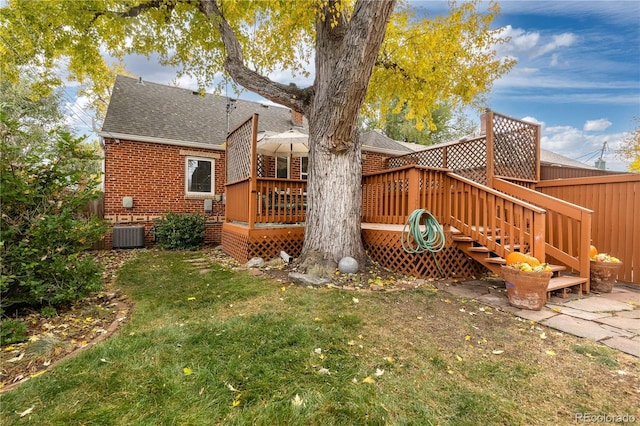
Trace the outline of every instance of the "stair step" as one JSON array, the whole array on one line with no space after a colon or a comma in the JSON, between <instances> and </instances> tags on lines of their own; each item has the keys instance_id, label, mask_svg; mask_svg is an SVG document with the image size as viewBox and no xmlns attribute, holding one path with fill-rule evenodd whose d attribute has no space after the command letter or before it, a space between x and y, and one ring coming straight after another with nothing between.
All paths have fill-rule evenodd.
<instances>
[{"instance_id":1,"label":"stair step","mask_svg":"<svg viewBox=\"0 0 640 426\"><path fill-rule=\"evenodd\" d=\"M468 250L472 252L485 253L490 253L491 251L486 247L482 246L478 246L476 247L469 247Z\"/></svg>"},{"instance_id":2,"label":"stair step","mask_svg":"<svg viewBox=\"0 0 640 426\"><path fill-rule=\"evenodd\" d=\"M470 237L461 235L455 235L452 237L453 241L460 242L470 242L474 240Z\"/></svg>"},{"instance_id":3,"label":"stair step","mask_svg":"<svg viewBox=\"0 0 640 426\"><path fill-rule=\"evenodd\" d=\"M497 264L503 265L506 264L506 259L505 259L501 257L490 257L484 260L488 263Z\"/></svg>"},{"instance_id":4,"label":"stair step","mask_svg":"<svg viewBox=\"0 0 640 426\"><path fill-rule=\"evenodd\" d=\"M504 247L506 250L513 251L517 251L519 250L521 246L518 244L514 244L516 245L504 245Z\"/></svg>"},{"instance_id":5,"label":"stair step","mask_svg":"<svg viewBox=\"0 0 640 426\"><path fill-rule=\"evenodd\" d=\"M548 266L550 267L552 272L557 272L566 270L566 267L562 265L555 265L549 264Z\"/></svg>"},{"instance_id":6,"label":"stair step","mask_svg":"<svg viewBox=\"0 0 640 426\"><path fill-rule=\"evenodd\" d=\"M547 292L558 290L569 287L571 287L585 283L588 280L585 278L569 276L560 276L551 279L547 288Z\"/></svg>"},{"instance_id":7,"label":"stair step","mask_svg":"<svg viewBox=\"0 0 640 426\"><path fill-rule=\"evenodd\" d=\"M478 232L482 233L486 235L491 235L500 232L500 228L493 229L484 227L485 226L471 226L471 230L474 232Z\"/></svg>"}]
</instances>

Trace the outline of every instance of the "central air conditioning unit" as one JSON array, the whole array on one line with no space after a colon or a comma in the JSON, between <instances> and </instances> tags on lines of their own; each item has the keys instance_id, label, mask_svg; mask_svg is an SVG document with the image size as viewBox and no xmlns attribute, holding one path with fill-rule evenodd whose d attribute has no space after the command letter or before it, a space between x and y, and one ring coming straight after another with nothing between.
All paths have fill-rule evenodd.
<instances>
[{"instance_id":1,"label":"central air conditioning unit","mask_svg":"<svg viewBox=\"0 0 640 426\"><path fill-rule=\"evenodd\" d=\"M145 226L115 226L113 229L113 241L112 246L114 249L137 248L145 248Z\"/></svg>"}]
</instances>

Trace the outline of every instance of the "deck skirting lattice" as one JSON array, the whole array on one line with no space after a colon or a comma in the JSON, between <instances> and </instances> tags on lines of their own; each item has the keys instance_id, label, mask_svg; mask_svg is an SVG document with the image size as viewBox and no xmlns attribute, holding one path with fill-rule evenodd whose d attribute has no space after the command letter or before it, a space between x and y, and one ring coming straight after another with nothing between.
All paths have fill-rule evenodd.
<instances>
[{"instance_id":1,"label":"deck skirting lattice","mask_svg":"<svg viewBox=\"0 0 640 426\"><path fill-rule=\"evenodd\" d=\"M385 230L363 229L362 233L364 245L371 259L388 269L409 276L420 278L442 278L437 263L444 272L446 279L455 277L462 278L478 277L489 272L481 264L470 258L463 252L454 246L451 233L445 231L446 244L443 250L435 254L436 263L431 253L414 254L408 253L403 249L401 241L401 232L394 230Z\"/></svg>"},{"instance_id":2,"label":"deck skirting lattice","mask_svg":"<svg viewBox=\"0 0 640 426\"><path fill-rule=\"evenodd\" d=\"M259 257L267 261L279 256L281 251L283 251L292 257L299 257L301 252L304 239L304 227L299 226L293 227L259 228L251 229L226 223L224 223L222 233L222 250L238 261L244 263L255 257Z\"/></svg>"}]
</instances>

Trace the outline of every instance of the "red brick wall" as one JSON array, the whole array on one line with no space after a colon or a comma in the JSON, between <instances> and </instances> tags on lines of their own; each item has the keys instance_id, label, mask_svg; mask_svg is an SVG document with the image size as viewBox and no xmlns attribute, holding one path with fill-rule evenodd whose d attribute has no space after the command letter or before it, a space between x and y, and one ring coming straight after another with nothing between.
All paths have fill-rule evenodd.
<instances>
[{"instance_id":1,"label":"red brick wall","mask_svg":"<svg viewBox=\"0 0 640 426\"><path fill-rule=\"evenodd\" d=\"M265 177L274 178L276 175L276 157L268 156L264 155L264 161ZM301 165L301 159L298 157L292 157L290 160L290 179L300 179Z\"/></svg>"},{"instance_id":2,"label":"red brick wall","mask_svg":"<svg viewBox=\"0 0 640 426\"><path fill-rule=\"evenodd\" d=\"M205 242L218 245L221 240L221 222L224 215L224 207L221 201L213 201L213 211L204 212L204 200L206 196L197 197L185 195L185 151L190 156L199 153L220 155L215 160L215 194L224 194L225 172L225 152L221 151L121 140L105 139L105 153L104 212L105 218L115 224L125 224L146 225L146 242L150 245L153 236L151 230L153 220L168 212L185 213L199 213L208 217ZM122 206L122 197L133 197L133 208L127 209ZM106 247L111 247L111 236L105 242Z\"/></svg>"},{"instance_id":3,"label":"red brick wall","mask_svg":"<svg viewBox=\"0 0 640 426\"><path fill-rule=\"evenodd\" d=\"M204 200L207 196L195 197L185 195L185 151L188 155L207 154L215 154L220 157L215 159L215 194L224 195L226 174L225 167L225 152L221 151L133 141L105 139L105 156L104 211L105 219L119 225L145 225L147 245L153 244L153 235L152 228L154 219L158 219L168 212L185 213L197 212L208 217L205 242L212 244L220 244L222 224L224 220L224 205L219 201L213 201L213 211L204 212ZM389 156L365 151L363 155L362 168L364 174L383 170ZM291 179L300 179L300 158L291 158ZM265 157L265 165L268 171L267 176L275 176L275 162L273 157ZM133 197L133 208L127 209L122 206L122 198ZM105 238L105 247L111 247L112 241L110 234Z\"/></svg>"},{"instance_id":4,"label":"red brick wall","mask_svg":"<svg viewBox=\"0 0 640 426\"><path fill-rule=\"evenodd\" d=\"M363 156L362 165L362 173L364 174L382 171L382 170L386 169L386 160L392 156L386 155L371 152L363 151L362 156Z\"/></svg>"}]
</instances>

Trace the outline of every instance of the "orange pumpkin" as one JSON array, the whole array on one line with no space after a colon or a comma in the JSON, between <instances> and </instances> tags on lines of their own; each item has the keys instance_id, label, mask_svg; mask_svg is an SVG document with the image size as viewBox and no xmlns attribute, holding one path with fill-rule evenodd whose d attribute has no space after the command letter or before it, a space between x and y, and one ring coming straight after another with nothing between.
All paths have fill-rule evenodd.
<instances>
[{"instance_id":1,"label":"orange pumpkin","mask_svg":"<svg viewBox=\"0 0 640 426\"><path fill-rule=\"evenodd\" d=\"M538 266L541 264L539 260L532 256L519 252L511 252L506 259L506 264L509 265L517 263L526 263L533 267Z\"/></svg>"},{"instance_id":2,"label":"orange pumpkin","mask_svg":"<svg viewBox=\"0 0 640 426\"><path fill-rule=\"evenodd\" d=\"M598 251L596 247L592 245L590 245L589 253L589 257L591 258L595 257L598 253Z\"/></svg>"}]
</instances>

